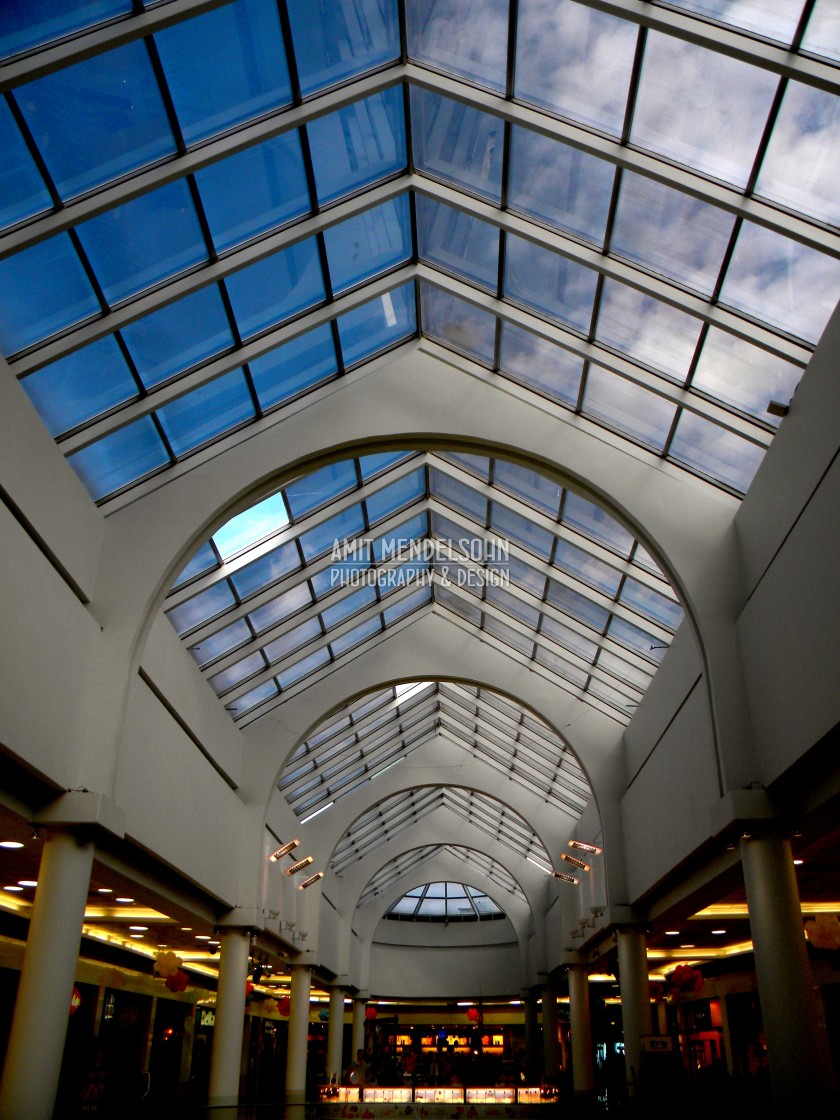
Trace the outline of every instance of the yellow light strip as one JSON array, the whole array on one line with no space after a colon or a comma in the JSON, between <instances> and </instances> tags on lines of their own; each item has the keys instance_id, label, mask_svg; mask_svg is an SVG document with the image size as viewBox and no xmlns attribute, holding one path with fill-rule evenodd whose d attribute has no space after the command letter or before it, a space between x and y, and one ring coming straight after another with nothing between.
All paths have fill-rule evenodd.
<instances>
[{"instance_id":1,"label":"yellow light strip","mask_svg":"<svg viewBox=\"0 0 840 1120\"><path fill-rule=\"evenodd\" d=\"M739 904L713 904L691 916L691 919L749 918L748 909L746 903ZM811 903L805 902L801 903L801 912L805 915L840 913L840 902L830 901L831 902Z\"/></svg>"}]
</instances>

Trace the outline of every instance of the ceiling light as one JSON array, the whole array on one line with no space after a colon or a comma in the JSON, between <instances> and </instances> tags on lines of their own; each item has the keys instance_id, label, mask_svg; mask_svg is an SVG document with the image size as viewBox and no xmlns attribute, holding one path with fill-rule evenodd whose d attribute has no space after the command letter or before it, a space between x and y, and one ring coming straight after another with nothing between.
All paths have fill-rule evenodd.
<instances>
[{"instance_id":1,"label":"ceiling light","mask_svg":"<svg viewBox=\"0 0 840 1120\"><path fill-rule=\"evenodd\" d=\"M335 801L331 801L302 819L298 822L302 825L310 821L324 811L331 807Z\"/></svg>"},{"instance_id":2,"label":"ceiling light","mask_svg":"<svg viewBox=\"0 0 840 1120\"><path fill-rule=\"evenodd\" d=\"M4 887L4 890L11 892L23 892L23 887L16 885L8 885Z\"/></svg>"},{"instance_id":3,"label":"ceiling light","mask_svg":"<svg viewBox=\"0 0 840 1120\"><path fill-rule=\"evenodd\" d=\"M21 887L30 888L34 888L38 885L37 881L29 880L19 880L18 883Z\"/></svg>"},{"instance_id":4,"label":"ceiling light","mask_svg":"<svg viewBox=\"0 0 840 1120\"><path fill-rule=\"evenodd\" d=\"M525 858L534 865L544 872L548 874L553 874L552 869L541 861L529 856Z\"/></svg>"},{"instance_id":5,"label":"ceiling light","mask_svg":"<svg viewBox=\"0 0 840 1120\"><path fill-rule=\"evenodd\" d=\"M182 932L191 932L193 928L194 927L180 927Z\"/></svg>"},{"instance_id":6,"label":"ceiling light","mask_svg":"<svg viewBox=\"0 0 840 1120\"><path fill-rule=\"evenodd\" d=\"M665 933L666 936L679 936L682 931L676 930L666 930Z\"/></svg>"},{"instance_id":7,"label":"ceiling light","mask_svg":"<svg viewBox=\"0 0 840 1120\"><path fill-rule=\"evenodd\" d=\"M104 894L110 894L114 891L110 888L103 888L97 888L97 893Z\"/></svg>"},{"instance_id":8,"label":"ceiling light","mask_svg":"<svg viewBox=\"0 0 840 1120\"><path fill-rule=\"evenodd\" d=\"M305 889L324 877L324 871L318 871L303 881L299 885L299 889Z\"/></svg>"},{"instance_id":9,"label":"ceiling light","mask_svg":"<svg viewBox=\"0 0 840 1120\"><path fill-rule=\"evenodd\" d=\"M800 858L798 858L793 860L794 867L795 866L799 866L803 864L804 860Z\"/></svg>"},{"instance_id":10,"label":"ceiling light","mask_svg":"<svg viewBox=\"0 0 840 1120\"><path fill-rule=\"evenodd\" d=\"M724 935L727 931L724 929L713 929L710 934L717 935Z\"/></svg>"},{"instance_id":11,"label":"ceiling light","mask_svg":"<svg viewBox=\"0 0 840 1120\"><path fill-rule=\"evenodd\" d=\"M196 935L196 939L199 940L211 941L210 935Z\"/></svg>"},{"instance_id":12,"label":"ceiling light","mask_svg":"<svg viewBox=\"0 0 840 1120\"><path fill-rule=\"evenodd\" d=\"M579 859L577 857L571 856L565 853L561 853L561 859L571 864L575 867L586 872L590 870L590 865Z\"/></svg>"},{"instance_id":13,"label":"ceiling light","mask_svg":"<svg viewBox=\"0 0 840 1120\"><path fill-rule=\"evenodd\" d=\"M23 843L17 841L11 840L6 840L1 842L0 843L0 847L8 849L18 849L24 847Z\"/></svg>"},{"instance_id":14,"label":"ceiling light","mask_svg":"<svg viewBox=\"0 0 840 1120\"><path fill-rule=\"evenodd\" d=\"M286 868L284 872L287 876L291 876L307 867L314 861L314 857L310 856L307 856Z\"/></svg>"},{"instance_id":15,"label":"ceiling light","mask_svg":"<svg viewBox=\"0 0 840 1120\"><path fill-rule=\"evenodd\" d=\"M564 873L553 871L552 874L555 878L567 883L574 884L578 884L578 879L574 876Z\"/></svg>"},{"instance_id":16,"label":"ceiling light","mask_svg":"<svg viewBox=\"0 0 840 1120\"><path fill-rule=\"evenodd\" d=\"M129 925L129 929L133 931L147 931L149 927L140 925Z\"/></svg>"},{"instance_id":17,"label":"ceiling light","mask_svg":"<svg viewBox=\"0 0 840 1120\"><path fill-rule=\"evenodd\" d=\"M141 933L132 933L134 934L130 934L131 939L143 939L145 936Z\"/></svg>"},{"instance_id":18,"label":"ceiling light","mask_svg":"<svg viewBox=\"0 0 840 1120\"><path fill-rule=\"evenodd\" d=\"M601 854L602 848L596 845L575 840L570 840L568 843L570 847L592 854Z\"/></svg>"},{"instance_id":19,"label":"ceiling light","mask_svg":"<svg viewBox=\"0 0 840 1120\"><path fill-rule=\"evenodd\" d=\"M291 852L293 850L299 845L299 839L293 839L280 847L269 856L270 861L275 862Z\"/></svg>"},{"instance_id":20,"label":"ceiling light","mask_svg":"<svg viewBox=\"0 0 840 1120\"><path fill-rule=\"evenodd\" d=\"M118 903L125 904L131 904L135 902L135 899L130 897L126 897L118 897L114 900Z\"/></svg>"}]
</instances>

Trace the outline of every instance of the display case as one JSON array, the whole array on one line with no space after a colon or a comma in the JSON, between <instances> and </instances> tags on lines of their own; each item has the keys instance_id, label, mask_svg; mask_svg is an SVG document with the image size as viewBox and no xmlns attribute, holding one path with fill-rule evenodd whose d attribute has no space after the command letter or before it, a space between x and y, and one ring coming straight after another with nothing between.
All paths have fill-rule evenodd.
<instances>
[{"instance_id":1,"label":"display case","mask_svg":"<svg viewBox=\"0 0 840 1120\"><path fill-rule=\"evenodd\" d=\"M470 1104L487 1104L506 1105L515 1103L516 1091L514 1087L510 1087L466 1088L466 1102Z\"/></svg>"},{"instance_id":2,"label":"display case","mask_svg":"<svg viewBox=\"0 0 840 1120\"><path fill-rule=\"evenodd\" d=\"M431 1103L460 1104L464 1102L464 1088L460 1086L436 1087L424 1087L418 1086L414 1092L414 1098L416 1103Z\"/></svg>"},{"instance_id":3,"label":"display case","mask_svg":"<svg viewBox=\"0 0 840 1120\"><path fill-rule=\"evenodd\" d=\"M319 1097L322 1102L333 1103L352 1103L359 1102L360 1098L360 1088L357 1086L340 1086L335 1084L321 1085L319 1091Z\"/></svg>"},{"instance_id":4,"label":"display case","mask_svg":"<svg viewBox=\"0 0 840 1120\"><path fill-rule=\"evenodd\" d=\"M367 1103L410 1103L412 1099L412 1090L411 1086L399 1087L389 1087L369 1086L363 1088L363 1100Z\"/></svg>"},{"instance_id":5,"label":"display case","mask_svg":"<svg viewBox=\"0 0 840 1120\"><path fill-rule=\"evenodd\" d=\"M539 1103L543 1100L541 1087L520 1087L517 1091L517 1103L524 1104Z\"/></svg>"}]
</instances>

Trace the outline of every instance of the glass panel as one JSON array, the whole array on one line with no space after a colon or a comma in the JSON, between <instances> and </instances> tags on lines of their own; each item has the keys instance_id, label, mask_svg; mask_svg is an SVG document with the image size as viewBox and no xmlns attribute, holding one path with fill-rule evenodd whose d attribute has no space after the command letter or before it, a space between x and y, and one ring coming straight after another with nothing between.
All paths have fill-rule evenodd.
<instances>
[{"instance_id":1,"label":"glass panel","mask_svg":"<svg viewBox=\"0 0 840 1120\"><path fill-rule=\"evenodd\" d=\"M615 252L709 296L715 287L734 224L734 217L717 208L642 176L624 173L611 247Z\"/></svg>"},{"instance_id":2,"label":"glass panel","mask_svg":"<svg viewBox=\"0 0 840 1120\"><path fill-rule=\"evenodd\" d=\"M67 457L68 461L87 488L92 498L97 501L111 494L170 463L170 458L151 417L144 417Z\"/></svg>"},{"instance_id":3,"label":"glass panel","mask_svg":"<svg viewBox=\"0 0 840 1120\"><path fill-rule=\"evenodd\" d=\"M508 562L508 570L511 579L515 584L532 593L541 600L545 590L545 576L530 565L511 555Z\"/></svg>"},{"instance_id":4,"label":"glass panel","mask_svg":"<svg viewBox=\"0 0 840 1120\"><path fill-rule=\"evenodd\" d=\"M365 503L368 515L368 520L371 525L382 520L396 511L425 496L425 468L421 467L398 481L391 484L366 499Z\"/></svg>"},{"instance_id":5,"label":"glass panel","mask_svg":"<svg viewBox=\"0 0 840 1120\"><path fill-rule=\"evenodd\" d=\"M660 451L664 448L676 411L676 406L666 399L619 376L593 365L589 367L582 410L584 414L604 422L617 431Z\"/></svg>"},{"instance_id":6,"label":"glass panel","mask_svg":"<svg viewBox=\"0 0 840 1120\"><path fill-rule=\"evenodd\" d=\"M559 254L509 233L506 239L505 296L547 315L584 333L589 331L597 279L596 272Z\"/></svg>"},{"instance_id":7,"label":"glass panel","mask_svg":"<svg viewBox=\"0 0 840 1120\"><path fill-rule=\"evenodd\" d=\"M764 455L763 449L693 413L682 410L670 449L670 456L706 476L723 483L741 493L745 493Z\"/></svg>"},{"instance_id":8,"label":"glass panel","mask_svg":"<svg viewBox=\"0 0 840 1120\"><path fill-rule=\"evenodd\" d=\"M152 388L171 377L215 355L233 347L234 341L218 287L211 285L164 307L157 311L124 327L121 333L145 387Z\"/></svg>"},{"instance_id":9,"label":"glass panel","mask_svg":"<svg viewBox=\"0 0 840 1120\"><path fill-rule=\"evenodd\" d=\"M358 626L331 642L331 650L335 658L382 630L381 618L378 616Z\"/></svg>"},{"instance_id":10,"label":"glass panel","mask_svg":"<svg viewBox=\"0 0 840 1120\"><path fill-rule=\"evenodd\" d=\"M216 379L157 410L157 415L175 455L181 456L255 417L255 412L243 371L238 369Z\"/></svg>"},{"instance_id":11,"label":"glass panel","mask_svg":"<svg viewBox=\"0 0 840 1120\"><path fill-rule=\"evenodd\" d=\"M634 112L630 141L722 180L742 186L747 182L778 83L776 75L722 54L699 47L687 41L651 30L647 39L638 95Z\"/></svg>"},{"instance_id":12,"label":"glass panel","mask_svg":"<svg viewBox=\"0 0 840 1120\"><path fill-rule=\"evenodd\" d=\"M37 371L23 380L22 385L51 435L58 436L138 395L138 387L113 336L108 336Z\"/></svg>"},{"instance_id":13,"label":"glass panel","mask_svg":"<svg viewBox=\"0 0 840 1120\"><path fill-rule=\"evenodd\" d=\"M807 25L802 45L803 50L829 58L840 61L840 14L833 0L817 0L813 11Z\"/></svg>"},{"instance_id":14,"label":"glass panel","mask_svg":"<svg viewBox=\"0 0 840 1120\"><path fill-rule=\"evenodd\" d=\"M580 620L598 631L603 632L609 617L609 611L604 607L594 602L582 594L550 578L548 582L547 600L564 612Z\"/></svg>"},{"instance_id":15,"label":"glass panel","mask_svg":"<svg viewBox=\"0 0 840 1120\"><path fill-rule=\"evenodd\" d=\"M5 227L52 208L52 199L16 124L5 99L0 98L0 149L4 154L3 164L0 168L0 227Z\"/></svg>"},{"instance_id":16,"label":"glass panel","mask_svg":"<svg viewBox=\"0 0 840 1120\"><path fill-rule=\"evenodd\" d=\"M328 630L337 625L347 618L375 602L377 597L374 587L362 587L361 589L347 596L340 602L324 610L320 615L325 629Z\"/></svg>"},{"instance_id":17,"label":"glass panel","mask_svg":"<svg viewBox=\"0 0 840 1120\"><path fill-rule=\"evenodd\" d=\"M66 199L121 176L132 170L174 153L176 148L148 54L142 42L133 42L54 72L27 84L18 92L19 105L61 197Z\"/></svg>"},{"instance_id":18,"label":"glass panel","mask_svg":"<svg viewBox=\"0 0 840 1120\"><path fill-rule=\"evenodd\" d=\"M676 630L682 620L683 612L679 604L650 588L629 577L625 580L619 600L654 621L672 630Z\"/></svg>"},{"instance_id":19,"label":"glass panel","mask_svg":"<svg viewBox=\"0 0 840 1120\"><path fill-rule=\"evenodd\" d=\"M167 612L167 616L180 636L184 635L223 613L235 604L235 600L227 581L222 580L178 606Z\"/></svg>"},{"instance_id":20,"label":"glass panel","mask_svg":"<svg viewBox=\"0 0 840 1120\"><path fill-rule=\"evenodd\" d=\"M496 502L491 502L491 525L501 535L522 544L525 548L546 560L550 559L554 537L550 531L535 524L529 519L502 506Z\"/></svg>"},{"instance_id":21,"label":"glass panel","mask_svg":"<svg viewBox=\"0 0 840 1120\"><path fill-rule=\"evenodd\" d=\"M608 630L608 636L620 644L635 651L652 660L660 661L664 654L663 643L644 630L626 621L618 616L614 615L611 620Z\"/></svg>"},{"instance_id":22,"label":"glass panel","mask_svg":"<svg viewBox=\"0 0 840 1120\"><path fill-rule=\"evenodd\" d=\"M383 611L383 619L386 627L390 626L408 614L431 601L431 588L427 587L422 587L399 602Z\"/></svg>"},{"instance_id":23,"label":"glass panel","mask_svg":"<svg viewBox=\"0 0 840 1120\"><path fill-rule=\"evenodd\" d=\"M278 688L274 679L264 683L237 699L225 704L226 709L235 717L239 716L278 694Z\"/></svg>"},{"instance_id":24,"label":"glass panel","mask_svg":"<svg viewBox=\"0 0 840 1120\"><path fill-rule=\"evenodd\" d=\"M645 672L621 658L606 650L601 650L597 660L598 667L618 678L631 686L643 691L649 686L654 669L652 665L649 672Z\"/></svg>"},{"instance_id":25,"label":"glass panel","mask_svg":"<svg viewBox=\"0 0 840 1120\"><path fill-rule=\"evenodd\" d=\"M206 247L185 179L177 180L87 221L77 227L78 235L108 302L113 305L207 259Z\"/></svg>"},{"instance_id":26,"label":"glass panel","mask_svg":"<svg viewBox=\"0 0 840 1120\"><path fill-rule=\"evenodd\" d=\"M195 177L216 250L220 252L310 212L310 202L298 131L293 131L282 135L197 171Z\"/></svg>"},{"instance_id":27,"label":"glass panel","mask_svg":"<svg viewBox=\"0 0 840 1120\"><path fill-rule=\"evenodd\" d=\"M655 298L615 281L605 280L596 326L596 338L598 342L623 352L638 362L660 371L682 382L686 378L695 350L702 326L700 321L663 303Z\"/></svg>"},{"instance_id":28,"label":"glass panel","mask_svg":"<svg viewBox=\"0 0 840 1120\"><path fill-rule=\"evenodd\" d=\"M503 321L500 362L500 372L572 408L577 406L583 364L583 359L528 331Z\"/></svg>"},{"instance_id":29,"label":"glass panel","mask_svg":"<svg viewBox=\"0 0 840 1120\"><path fill-rule=\"evenodd\" d=\"M0 289L4 293L0 311L0 347L6 356L23 349L69 326L99 313L100 307L68 234L61 234L0 261Z\"/></svg>"},{"instance_id":30,"label":"glass panel","mask_svg":"<svg viewBox=\"0 0 840 1120\"><path fill-rule=\"evenodd\" d=\"M336 319L345 366L362 360L402 339L414 334L416 330L414 283L410 282L401 287L380 296L341 316Z\"/></svg>"},{"instance_id":31,"label":"glass panel","mask_svg":"<svg viewBox=\"0 0 840 1120\"><path fill-rule=\"evenodd\" d=\"M489 224L473 216L448 206L422 194L415 194L419 255L457 275L473 281L495 292L498 282L499 231Z\"/></svg>"},{"instance_id":32,"label":"glass panel","mask_svg":"<svg viewBox=\"0 0 840 1120\"><path fill-rule=\"evenodd\" d=\"M394 559L412 541L426 535L427 531L427 515L423 513L412 518L377 538L373 546L373 551L376 561L380 564L383 560Z\"/></svg>"},{"instance_id":33,"label":"glass panel","mask_svg":"<svg viewBox=\"0 0 840 1120\"><path fill-rule=\"evenodd\" d=\"M552 650L538 645L536 651L535 660L548 668L562 678L579 687L584 689L587 679L587 673L578 667L572 664Z\"/></svg>"},{"instance_id":34,"label":"glass panel","mask_svg":"<svg viewBox=\"0 0 840 1120\"><path fill-rule=\"evenodd\" d=\"M365 529L361 504L357 504L333 517L302 535L300 539L300 546L306 561L310 561L320 554L331 550L334 546L363 533Z\"/></svg>"},{"instance_id":35,"label":"glass panel","mask_svg":"<svg viewBox=\"0 0 840 1120\"><path fill-rule=\"evenodd\" d=\"M337 294L357 284L410 259L413 255L408 196L402 195L325 230L324 238L333 293Z\"/></svg>"},{"instance_id":36,"label":"glass panel","mask_svg":"<svg viewBox=\"0 0 840 1120\"><path fill-rule=\"evenodd\" d=\"M406 145L403 100L401 87L394 87L310 122L306 127L310 143L318 200L322 204L406 169Z\"/></svg>"},{"instance_id":37,"label":"glass panel","mask_svg":"<svg viewBox=\"0 0 840 1120\"><path fill-rule=\"evenodd\" d=\"M358 461L361 471L362 479L366 481L393 465L408 457L412 452L401 451L397 452L388 452L360 457Z\"/></svg>"},{"instance_id":38,"label":"glass panel","mask_svg":"<svg viewBox=\"0 0 840 1120\"><path fill-rule=\"evenodd\" d=\"M502 148L503 131L502 122L494 116L427 90L411 86L412 137L414 164L418 168L499 203L501 196Z\"/></svg>"},{"instance_id":39,"label":"glass panel","mask_svg":"<svg viewBox=\"0 0 840 1120\"><path fill-rule=\"evenodd\" d=\"M328 323L290 341L248 364L262 410L266 410L312 388L318 384L331 378L338 372L332 331Z\"/></svg>"},{"instance_id":40,"label":"glass panel","mask_svg":"<svg viewBox=\"0 0 840 1120\"><path fill-rule=\"evenodd\" d=\"M443 289L422 280L421 291L422 325L424 333L492 367L495 346L496 318L491 312L478 308Z\"/></svg>"},{"instance_id":41,"label":"glass panel","mask_svg":"<svg viewBox=\"0 0 840 1120\"><path fill-rule=\"evenodd\" d=\"M840 172L840 111L837 95L790 81L787 88L756 186L756 193L825 222L835 224L840 223L840 201L837 196L836 186Z\"/></svg>"},{"instance_id":42,"label":"glass panel","mask_svg":"<svg viewBox=\"0 0 840 1120\"><path fill-rule=\"evenodd\" d=\"M262 653L258 651L239 661L229 668L210 678L210 682L215 691L220 694L259 672L265 668L265 663Z\"/></svg>"},{"instance_id":43,"label":"glass panel","mask_svg":"<svg viewBox=\"0 0 840 1120\"><path fill-rule=\"evenodd\" d=\"M292 245L227 277L225 282L240 333L243 338L250 337L325 299L325 294L316 239L311 237Z\"/></svg>"},{"instance_id":44,"label":"glass panel","mask_svg":"<svg viewBox=\"0 0 840 1120\"><path fill-rule=\"evenodd\" d=\"M304 582L279 595L265 605L251 612L248 617L256 632L260 633L310 605L313 600L308 584Z\"/></svg>"},{"instance_id":45,"label":"glass panel","mask_svg":"<svg viewBox=\"0 0 840 1120\"><path fill-rule=\"evenodd\" d=\"M318 637L322 634L321 626L319 621L316 617L305 622L265 646L264 652L270 663L276 663L301 646Z\"/></svg>"},{"instance_id":46,"label":"glass panel","mask_svg":"<svg viewBox=\"0 0 840 1120\"><path fill-rule=\"evenodd\" d=\"M473 625L480 628L481 626L482 613L479 607L470 602L463 600L460 594L454 593L445 586L435 585L434 590L435 600L459 616L465 619Z\"/></svg>"},{"instance_id":47,"label":"glass panel","mask_svg":"<svg viewBox=\"0 0 840 1120\"><path fill-rule=\"evenodd\" d=\"M501 609L536 631L539 621L539 611L503 589L489 584L486 591L486 600L496 605Z\"/></svg>"},{"instance_id":48,"label":"glass panel","mask_svg":"<svg viewBox=\"0 0 840 1120\"><path fill-rule=\"evenodd\" d=\"M494 484L520 497L532 506L554 518L558 516L562 486L541 473L504 460L495 460Z\"/></svg>"},{"instance_id":49,"label":"glass panel","mask_svg":"<svg viewBox=\"0 0 840 1120\"><path fill-rule=\"evenodd\" d=\"M455 479L451 478L434 467L430 471L430 488L433 496L452 506L479 521L483 526L487 516L487 499L470 487Z\"/></svg>"},{"instance_id":50,"label":"glass panel","mask_svg":"<svg viewBox=\"0 0 840 1120\"><path fill-rule=\"evenodd\" d=\"M211 544L207 542L195 554L173 583L173 589L182 586L198 576L217 567L219 563Z\"/></svg>"},{"instance_id":51,"label":"glass panel","mask_svg":"<svg viewBox=\"0 0 840 1120\"><path fill-rule=\"evenodd\" d=\"M834 309L840 290L840 262L772 231L745 222L741 228L720 297L724 302L808 341L816 342Z\"/></svg>"},{"instance_id":52,"label":"glass panel","mask_svg":"<svg viewBox=\"0 0 840 1120\"><path fill-rule=\"evenodd\" d=\"M692 388L708 393L715 398L777 426L782 419L770 415L766 409L772 399L788 404L802 375L801 369L741 339L715 328L709 328L692 381Z\"/></svg>"},{"instance_id":53,"label":"glass panel","mask_svg":"<svg viewBox=\"0 0 840 1120\"><path fill-rule=\"evenodd\" d=\"M131 12L133 8L132 0L23 0L17 3L6 2L0 5L0 55L5 57L60 38L113 17Z\"/></svg>"},{"instance_id":54,"label":"glass panel","mask_svg":"<svg viewBox=\"0 0 840 1120\"><path fill-rule=\"evenodd\" d=\"M509 207L545 221L558 228L599 245L603 243L615 175L614 167L605 161L520 126L513 126L511 134L511 158L509 196Z\"/></svg>"},{"instance_id":55,"label":"glass panel","mask_svg":"<svg viewBox=\"0 0 840 1120\"><path fill-rule=\"evenodd\" d=\"M509 0L432 0L409 0L405 5L409 56L504 93L507 56L508 16Z\"/></svg>"},{"instance_id":56,"label":"glass panel","mask_svg":"<svg viewBox=\"0 0 840 1120\"><path fill-rule=\"evenodd\" d=\"M484 629L487 633L497 638L530 659L534 653L534 641L522 635L511 627L488 615L485 620Z\"/></svg>"},{"instance_id":57,"label":"glass panel","mask_svg":"<svg viewBox=\"0 0 840 1120\"><path fill-rule=\"evenodd\" d=\"M156 34L155 38L184 139L188 145L288 103L291 99L291 90L276 4L269 0L240 0L198 17L175 24Z\"/></svg>"},{"instance_id":58,"label":"glass panel","mask_svg":"<svg viewBox=\"0 0 840 1120\"><path fill-rule=\"evenodd\" d=\"M442 453L442 458L449 460L485 482L489 482L491 461L485 456L453 452Z\"/></svg>"},{"instance_id":59,"label":"glass panel","mask_svg":"<svg viewBox=\"0 0 840 1120\"><path fill-rule=\"evenodd\" d=\"M357 484L355 461L351 459L329 465L304 476L285 487L285 494L293 519L298 520L314 509L355 488Z\"/></svg>"},{"instance_id":60,"label":"glass panel","mask_svg":"<svg viewBox=\"0 0 840 1120\"><path fill-rule=\"evenodd\" d=\"M542 619L541 632L567 649L578 654L591 662L597 653L598 647L596 642L586 638L570 627L556 621L545 614Z\"/></svg>"},{"instance_id":61,"label":"glass panel","mask_svg":"<svg viewBox=\"0 0 840 1120\"><path fill-rule=\"evenodd\" d=\"M266 538L273 535L289 524L289 520L282 494L274 494L225 522L213 535L212 539L222 559L225 560Z\"/></svg>"},{"instance_id":62,"label":"glass panel","mask_svg":"<svg viewBox=\"0 0 840 1120\"><path fill-rule=\"evenodd\" d=\"M670 0L673 5L756 34L788 44L792 42L803 7L803 0Z\"/></svg>"},{"instance_id":63,"label":"glass panel","mask_svg":"<svg viewBox=\"0 0 840 1120\"><path fill-rule=\"evenodd\" d=\"M634 24L568 0L520 0L516 57L516 96L553 110L560 114L614 135L621 135L638 31Z\"/></svg>"},{"instance_id":64,"label":"glass panel","mask_svg":"<svg viewBox=\"0 0 840 1120\"><path fill-rule=\"evenodd\" d=\"M606 546L626 558L630 555L634 542L634 537L603 509L572 492L567 491L563 509L562 521L581 532L586 536Z\"/></svg>"},{"instance_id":65,"label":"glass panel","mask_svg":"<svg viewBox=\"0 0 840 1120\"><path fill-rule=\"evenodd\" d=\"M396 0L381 0L377 3L359 3L354 0L334 0L328 5L314 5L308 0L287 0L301 89L304 96L317 90L344 80L399 58L399 32Z\"/></svg>"},{"instance_id":66,"label":"glass panel","mask_svg":"<svg viewBox=\"0 0 840 1120\"><path fill-rule=\"evenodd\" d=\"M301 566L300 557L296 546L292 541L275 549L244 567L231 575L231 581L238 595L243 599L264 587L270 585Z\"/></svg>"},{"instance_id":67,"label":"glass panel","mask_svg":"<svg viewBox=\"0 0 840 1120\"><path fill-rule=\"evenodd\" d=\"M611 596L617 592L621 579L620 574L615 568L588 554L568 541L558 538L555 548L553 563L559 568L566 571Z\"/></svg>"}]
</instances>

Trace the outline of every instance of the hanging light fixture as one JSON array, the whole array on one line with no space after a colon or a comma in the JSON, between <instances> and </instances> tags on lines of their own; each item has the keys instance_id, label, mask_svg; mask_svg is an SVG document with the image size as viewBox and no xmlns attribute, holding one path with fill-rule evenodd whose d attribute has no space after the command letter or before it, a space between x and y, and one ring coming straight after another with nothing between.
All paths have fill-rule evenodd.
<instances>
[{"instance_id":1,"label":"hanging light fixture","mask_svg":"<svg viewBox=\"0 0 840 1120\"><path fill-rule=\"evenodd\" d=\"M299 844L299 840L296 838L283 845L275 851L268 857L271 862L276 862L284 856L288 854L296 848Z\"/></svg>"}]
</instances>

